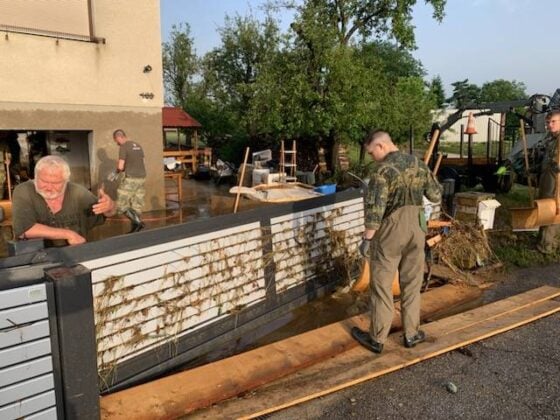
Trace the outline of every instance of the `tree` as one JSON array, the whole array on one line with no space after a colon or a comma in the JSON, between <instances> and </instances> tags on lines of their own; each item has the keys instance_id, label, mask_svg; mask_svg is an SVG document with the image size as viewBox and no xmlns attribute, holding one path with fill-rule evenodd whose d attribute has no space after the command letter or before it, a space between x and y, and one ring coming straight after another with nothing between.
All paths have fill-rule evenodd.
<instances>
[{"instance_id":1,"label":"tree","mask_svg":"<svg viewBox=\"0 0 560 420\"><path fill-rule=\"evenodd\" d=\"M206 85L207 94L213 101L237 116L238 122L243 123L245 134L249 136L257 135L253 120L247 118L255 92L255 84L262 69L268 65L277 53L280 40L280 35L276 21L268 16L262 24L250 16L246 17L236 16L234 18L226 17L225 24L220 30L222 45L208 53L204 59L204 81Z\"/></svg>"},{"instance_id":2,"label":"tree","mask_svg":"<svg viewBox=\"0 0 560 420\"><path fill-rule=\"evenodd\" d=\"M173 25L168 42L163 43L163 75L167 102L186 109L187 100L193 89L193 81L198 69L198 61L193 46L193 41L190 35L190 28L188 24L181 23L179 26Z\"/></svg>"},{"instance_id":3,"label":"tree","mask_svg":"<svg viewBox=\"0 0 560 420\"><path fill-rule=\"evenodd\" d=\"M300 25L306 20L315 18L317 23L326 27L337 35L337 44L342 45L350 45L353 39L357 35L364 40L375 38L379 39L394 38L402 48L415 48L414 26L412 22L412 9L418 0L308 0L299 5L294 2L278 2L288 7L297 8L297 14L302 18L295 24ZM433 17L440 22L443 18L446 0L425 0L425 4L431 4L434 10Z\"/></svg>"},{"instance_id":4,"label":"tree","mask_svg":"<svg viewBox=\"0 0 560 420\"><path fill-rule=\"evenodd\" d=\"M476 84L472 84L468 83L468 79L463 80L455 82L451 84L453 87L453 95L446 101L451 104L457 108L462 108L469 104L477 104L480 100L480 88Z\"/></svg>"},{"instance_id":5,"label":"tree","mask_svg":"<svg viewBox=\"0 0 560 420\"><path fill-rule=\"evenodd\" d=\"M445 93L441 77L438 75L431 80L429 87L430 92L437 108L440 109L444 107L445 101Z\"/></svg>"},{"instance_id":6,"label":"tree","mask_svg":"<svg viewBox=\"0 0 560 420\"><path fill-rule=\"evenodd\" d=\"M383 120L380 116L371 112L375 110L391 114L396 108L380 108L383 96L387 98L386 103L390 103L391 95L398 91L399 71L404 72L403 77L410 77L410 72L424 73L412 58L408 63L410 67L403 70L387 59L384 63L391 76L386 77L374 67L367 67L362 59L369 52L365 49L359 52L359 47L375 41L394 40L394 43L379 43L369 51L371 55L377 55L380 62L392 54L404 59L407 53L415 44L412 20L412 9L417 0L308 0L296 6L296 17L291 26L294 36L293 45L305 66L306 79L301 79L308 85L300 92L305 92L302 121L320 137L334 153L339 143L360 141L376 119ZM444 0L429 0L425 2L434 6L434 17L439 20L443 18ZM393 131L395 127L385 126ZM397 117L392 121L402 121Z\"/></svg>"},{"instance_id":7,"label":"tree","mask_svg":"<svg viewBox=\"0 0 560 420\"><path fill-rule=\"evenodd\" d=\"M221 31L222 45L209 53L197 65L201 76L188 79L187 87L174 90L189 93L184 102L190 111L204 126L212 144L232 144L232 139L266 142L272 145L282 139L299 139L298 150L302 150L302 143L307 144L307 150L314 151L319 144L334 152L341 143L359 143L372 127L382 127L391 131L397 141L407 134L412 124L420 134L430 122L429 108L433 105L433 98L423 81L424 71L420 62L414 59L410 53L415 44L411 10L418 0L302 0L288 2L295 10L294 20L285 36L279 32L277 22L268 16L263 23L249 17L227 18ZM442 20L445 0L426 0L433 6L435 19Z\"/></svg>"},{"instance_id":8,"label":"tree","mask_svg":"<svg viewBox=\"0 0 560 420\"><path fill-rule=\"evenodd\" d=\"M525 83L514 81L509 81L501 79L498 79L491 82L484 83L480 91L480 102L494 102L512 100L527 99L526 88Z\"/></svg>"}]
</instances>

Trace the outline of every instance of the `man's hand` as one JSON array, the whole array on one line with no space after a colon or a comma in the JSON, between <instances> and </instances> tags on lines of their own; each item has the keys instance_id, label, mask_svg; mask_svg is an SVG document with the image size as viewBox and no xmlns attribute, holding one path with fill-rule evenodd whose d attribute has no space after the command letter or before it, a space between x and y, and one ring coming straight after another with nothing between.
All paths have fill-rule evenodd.
<instances>
[{"instance_id":1,"label":"man's hand","mask_svg":"<svg viewBox=\"0 0 560 420\"><path fill-rule=\"evenodd\" d=\"M77 233L71 230L67 229L66 231L67 231L66 239L69 245L75 245L82 244L86 242L86 239Z\"/></svg>"},{"instance_id":2,"label":"man's hand","mask_svg":"<svg viewBox=\"0 0 560 420\"><path fill-rule=\"evenodd\" d=\"M365 258L369 258L369 252L371 241L370 239L362 239L362 240L359 246L359 251L361 256Z\"/></svg>"},{"instance_id":3,"label":"man's hand","mask_svg":"<svg viewBox=\"0 0 560 420\"><path fill-rule=\"evenodd\" d=\"M117 180L119 176L119 171L118 173L115 169L114 171L112 171L107 175L107 179L109 182L113 182Z\"/></svg>"},{"instance_id":4,"label":"man's hand","mask_svg":"<svg viewBox=\"0 0 560 420\"><path fill-rule=\"evenodd\" d=\"M115 204L111 197L105 193L103 187L100 187L98 191L98 199L97 203L92 206L93 213L97 215L102 214L108 217L115 215Z\"/></svg>"}]
</instances>

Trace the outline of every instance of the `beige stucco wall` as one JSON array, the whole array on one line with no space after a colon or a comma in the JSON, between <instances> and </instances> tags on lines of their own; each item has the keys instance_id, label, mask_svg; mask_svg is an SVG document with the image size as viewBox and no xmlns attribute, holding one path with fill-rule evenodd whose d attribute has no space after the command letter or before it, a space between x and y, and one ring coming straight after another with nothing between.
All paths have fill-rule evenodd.
<instances>
[{"instance_id":1,"label":"beige stucco wall","mask_svg":"<svg viewBox=\"0 0 560 420\"><path fill-rule=\"evenodd\" d=\"M62 39L58 41L54 38L14 33L9 33L6 41L4 34L0 39L0 55L2 62L0 69L0 100L10 102L104 105L139 107L163 107L163 92L159 0L95 0L94 5L94 20L95 36L106 38L106 44L83 42ZM155 96L153 100L145 101L138 95L142 92L152 92ZM144 65L150 65L153 70L148 73L143 73Z\"/></svg>"},{"instance_id":2,"label":"beige stucco wall","mask_svg":"<svg viewBox=\"0 0 560 420\"><path fill-rule=\"evenodd\" d=\"M90 170L93 187L105 169L105 161L116 159L118 151L110 136L116 128L123 128L131 138L141 143L145 150L148 174L147 185L147 210L164 207L163 192L161 109L163 105L163 91L159 0L94 0L94 36L105 38L106 44L100 44L15 33L0 36L0 56L3 62L0 71L0 129L35 130L79 130L90 131ZM154 93L154 98L146 101L139 93ZM146 74L142 71L148 64L153 69Z\"/></svg>"}]
</instances>

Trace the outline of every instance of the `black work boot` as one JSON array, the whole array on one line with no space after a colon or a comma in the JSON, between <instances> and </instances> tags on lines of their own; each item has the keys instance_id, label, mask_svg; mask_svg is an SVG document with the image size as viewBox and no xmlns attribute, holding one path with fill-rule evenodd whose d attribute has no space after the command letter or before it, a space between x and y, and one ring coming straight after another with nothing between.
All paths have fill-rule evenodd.
<instances>
[{"instance_id":1,"label":"black work boot","mask_svg":"<svg viewBox=\"0 0 560 420\"><path fill-rule=\"evenodd\" d=\"M380 354L383 350L383 344L378 342L371 338L370 334L362 330L357 327L353 327L351 330L351 334L353 338L357 340L362 346L371 351Z\"/></svg>"},{"instance_id":2,"label":"black work boot","mask_svg":"<svg viewBox=\"0 0 560 420\"><path fill-rule=\"evenodd\" d=\"M426 335L422 330L418 330L418 331L413 337L409 338L407 338L405 334L404 339L404 345L406 348L410 348L414 347L418 344L425 341L426 337Z\"/></svg>"},{"instance_id":3,"label":"black work boot","mask_svg":"<svg viewBox=\"0 0 560 420\"><path fill-rule=\"evenodd\" d=\"M132 208L128 208L124 213L125 216L130 219L131 223L131 229L128 233L133 233L142 230L145 226L141 219L140 220L140 215L134 210Z\"/></svg>"}]
</instances>

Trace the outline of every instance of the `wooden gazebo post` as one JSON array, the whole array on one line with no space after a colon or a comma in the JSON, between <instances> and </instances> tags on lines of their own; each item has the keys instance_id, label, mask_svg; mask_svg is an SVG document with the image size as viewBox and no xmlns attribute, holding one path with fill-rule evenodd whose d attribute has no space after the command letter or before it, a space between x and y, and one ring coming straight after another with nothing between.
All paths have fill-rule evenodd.
<instances>
[{"instance_id":1,"label":"wooden gazebo post","mask_svg":"<svg viewBox=\"0 0 560 420\"><path fill-rule=\"evenodd\" d=\"M198 132L197 128L194 128L193 142L194 150L193 160L194 162L194 169L196 172L198 165L197 167L198 149Z\"/></svg>"}]
</instances>

